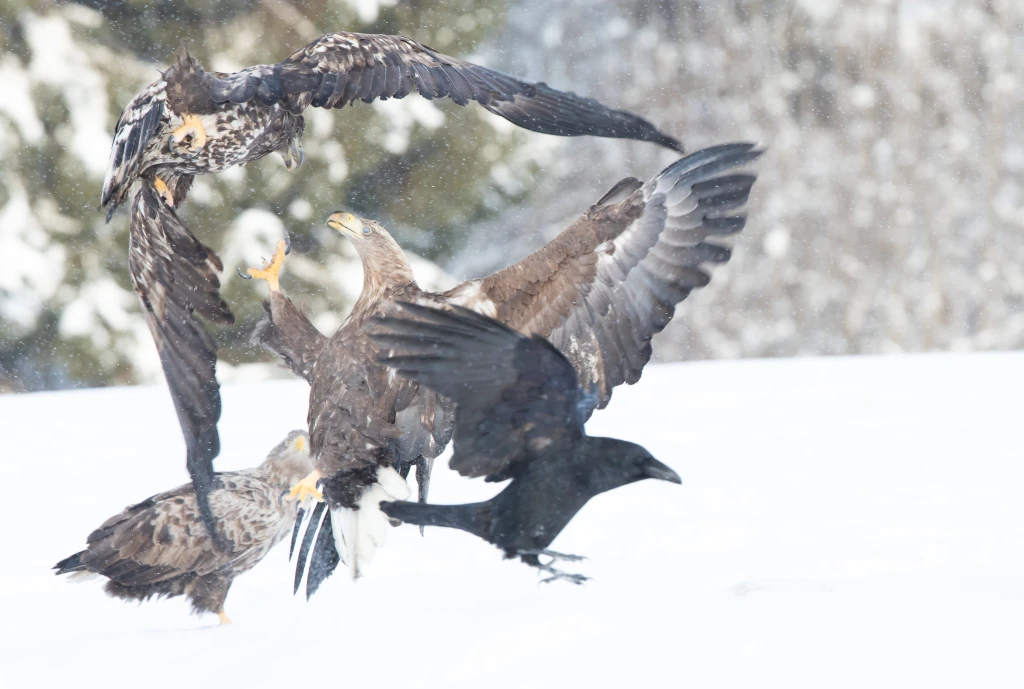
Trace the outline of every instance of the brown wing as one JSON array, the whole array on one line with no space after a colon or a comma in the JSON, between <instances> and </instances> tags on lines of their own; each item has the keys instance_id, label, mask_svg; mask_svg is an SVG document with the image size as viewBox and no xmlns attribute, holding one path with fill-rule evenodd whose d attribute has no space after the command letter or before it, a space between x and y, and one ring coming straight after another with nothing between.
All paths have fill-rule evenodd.
<instances>
[{"instance_id":1,"label":"brown wing","mask_svg":"<svg viewBox=\"0 0 1024 689\"><path fill-rule=\"evenodd\" d=\"M485 279L462 284L444 295L452 301L496 317L520 332L545 336L569 358L591 399L587 412L606 406L616 385L636 382L651 354L650 339L665 327L674 314L674 308L693 288L704 286L710 280L702 265L728 261L730 250L704 240L709 237L734 234L744 227L745 216L727 214L747 201L755 176L718 174L751 161L761 154L752 144L731 144L705 149L679 160L639 189L634 180L624 180L561 235L531 256Z\"/></svg>"},{"instance_id":2,"label":"brown wing","mask_svg":"<svg viewBox=\"0 0 1024 689\"><path fill-rule=\"evenodd\" d=\"M133 285L141 301L145 318L156 344L187 448L187 467L200 498L200 507L206 523L212 526L215 520L205 498L213 483L213 461L219 452L217 425L221 411L219 387L215 374L217 347L197 317L219 324L233 324L234 318L220 294L217 274L222 268L220 259L197 239L172 209L162 202L151 185L145 180L133 203L130 221L129 259Z\"/></svg>"},{"instance_id":3,"label":"brown wing","mask_svg":"<svg viewBox=\"0 0 1024 689\"><path fill-rule=\"evenodd\" d=\"M312 383L312 368L330 339L320 333L304 314L289 298L279 291L272 291L269 298L263 301L264 317L257 325L251 337L251 342L262 346L275 354L297 375Z\"/></svg>"},{"instance_id":4,"label":"brown wing","mask_svg":"<svg viewBox=\"0 0 1024 689\"><path fill-rule=\"evenodd\" d=\"M217 548L204 529L194 488L188 485L154 496L109 519L89 536L87 550L79 556L80 564L125 586L147 586L186 576L202 576L230 568L235 575L254 566L287 530L281 527L282 516L273 502L277 499L272 486L245 473L218 475L216 487L209 495L211 506L219 516L218 530L225 547Z\"/></svg>"},{"instance_id":5,"label":"brown wing","mask_svg":"<svg viewBox=\"0 0 1024 689\"><path fill-rule=\"evenodd\" d=\"M375 34L333 33L314 41L285 60L274 65L260 65L220 78L212 78L210 94L214 101L240 103L255 99L266 106L282 102L295 113L310 107L340 108L357 100L368 102L378 99L401 98L415 90L428 99L448 97L461 106L475 100L490 111L528 130L562 136L597 136L643 140L681 151L683 146L676 139L659 131L652 123L629 112L611 109L592 99L557 90L439 53L407 37Z\"/></svg>"}]
</instances>

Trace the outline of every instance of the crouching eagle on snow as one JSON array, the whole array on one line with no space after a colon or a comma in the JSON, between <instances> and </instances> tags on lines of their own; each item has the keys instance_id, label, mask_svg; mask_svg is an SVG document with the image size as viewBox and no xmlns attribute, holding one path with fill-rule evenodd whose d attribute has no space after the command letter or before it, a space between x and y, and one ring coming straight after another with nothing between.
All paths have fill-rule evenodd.
<instances>
[{"instance_id":1,"label":"crouching eagle on snow","mask_svg":"<svg viewBox=\"0 0 1024 689\"><path fill-rule=\"evenodd\" d=\"M388 521L378 507L380 500L404 499L408 489L396 470L416 463L422 500L432 461L452 436L452 402L388 370L378 361L384 353L373 339L374 319L394 314L399 301L442 308L457 304L491 317L523 334L545 336L570 361L585 392L583 418L608 404L615 385L636 382L651 355L651 338L666 326L680 301L710 280L702 265L728 261L731 251L706 239L734 234L743 228L746 217L728 213L746 203L755 176L747 174L721 174L761 155L752 144L729 144L700 151L677 161L647 183L627 177L552 242L521 261L486 278L467 281L444 293L426 293L417 286L401 248L379 223L339 212L331 215L326 223L349 238L360 255L364 272L363 289L346 323L330 338L323 336L280 290L277 276L285 256L285 242L280 242L272 263L262 270L250 269L248 274L268 280L271 292L253 339L279 355L293 371L311 383L308 419L315 471L291 490L294 497L326 497L328 512L319 504L313 516L323 518L306 581L310 593L341 559L357 577L361 566L382 542ZM298 560L301 571L316 525L307 529ZM322 479L323 495L315 488Z\"/></svg>"},{"instance_id":2,"label":"crouching eagle on snow","mask_svg":"<svg viewBox=\"0 0 1024 689\"><path fill-rule=\"evenodd\" d=\"M265 555L293 529L299 505L282 497L285 490L312 470L307 433L294 430L270 452L262 464L252 469L218 473L208 499L218 515L217 530L224 547L216 548L203 524L193 486L189 484L155 495L107 520L87 537L88 547L54 565L58 574L72 573L76 576L100 575L108 578L105 589L109 595L127 600L145 600L153 596L161 597L188 596L195 612L215 612L223 624L228 622L223 605L233 580L259 563Z\"/></svg>"},{"instance_id":3,"label":"crouching eagle on snow","mask_svg":"<svg viewBox=\"0 0 1024 689\"><path fill-rule=\"evenodd\" d=\"M219 295L219 259L170 212L156 208L159 199L169 208L181 204L196 174L216 173L280 150L289 169L301 163L305 107L340 108L352 102L403 97L416 90L428 99L447 97L463 106L472 101L525 129L561 136L587 135L644 140L681 151L680 143L637 115L603 106L599 102L450 57L402 36L336 33L319 38L280 63L254 66L233 74L207 72L181 47L173 65L126 106L117 123L101 197L108 221L137 179L144 184L132 208L130 258L133 285L144 306L149 327L156 342L188 448L187 462L207 524L213 526L206 500L219 447L217 428L220 410L219 388L213 373L217 349L195 314L219 324L233 323L233 316Z\"/></svg>"}]
</instances>

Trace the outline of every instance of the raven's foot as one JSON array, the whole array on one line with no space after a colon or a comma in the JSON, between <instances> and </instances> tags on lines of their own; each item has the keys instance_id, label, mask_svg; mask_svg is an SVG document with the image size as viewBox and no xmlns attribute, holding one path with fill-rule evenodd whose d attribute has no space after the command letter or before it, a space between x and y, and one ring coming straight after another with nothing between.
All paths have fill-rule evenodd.
<instances>
[{"instance_id":1,"label":"raven's foot","mask_svg":"<svg viewBox=\"0 0 1024 689\"><path fill-rule=\"evenodd\" d=\"M551 575L539 581L542 583L547 583L559 580L564 580L580 586L590 578L581 574L568 573L556 569L549 564L540 564L536 567L541 571Z\"/></svg>"},{"instance_id":2,"label":"raven's foot","mask_svg":"<svg viewBox=\"0 0 1024 689\"><path fill-rule=\"evenodd\" d=\"M296 484L287 492L286 499L304 501L308 498L311 498L317 502L323 502L323 496L321 492L318 488L318 483L322 475L318 470L314 470L302 480Z\"/></svg>"},{"instance_id":3,"label":"raven's foot","mask_svg":"<svg viewBox=\"0 0 1024 689\"><path fill-rule=\"evenodd\" d=\"M290 253L291 247L290 240L286 235L286 238L278 242L276 250L272 260L266 263L262 269L253 268L249 268L243 273L240 268L238 271L239 276L245 279L259 278L266 281L271 291L275 292L279 291L279 274L282 267L285 256Z\"/></svg>"},{"instance_id":4,"label":"raven's foot","mask_svg":"<svg viewBox=\"0 0 1024 689\"><path fill-rule=\"evenodd\" d=\"M227 625L232 623L230 619L223 610L216 612L220 621L220 625Z\"/></svg>"},{"instance_id":5,"label":"raven's foot","mask_svg":"<svg viewBox=\"0 0 1024 689\"><path fill-rule=\"evenodd\" d=\"M183 124L171 134L171 145L176 149L178 153L189 158L194 158L207 143L207 134L200 118L192 114L185 114L183 118Z\"/></svg>"},{"instance_id":6,"label":"raven's foot","mask_svg":"<svg viewBox=\"0 0 1024 689\"><path fill-rule=\"evenodd\" d=\"M538 550L523 550L519 551L519 555L529 555L550 557L552 562L558 561L575 562L586 561L588 559L584 556L565 554L545 549Z\"/></svg>"},{"instance_id":7,"label":"raven's foot","mask_svg":"<svg viewBox=\"0 0 1024 689\"><path fill-rule=\"evenodd\" d=\"M169 207L174 207L175 200L174 199L171 191L165 182L157 176L154 180L154 187L160 199Z\"/></svg>"}]
</instances>

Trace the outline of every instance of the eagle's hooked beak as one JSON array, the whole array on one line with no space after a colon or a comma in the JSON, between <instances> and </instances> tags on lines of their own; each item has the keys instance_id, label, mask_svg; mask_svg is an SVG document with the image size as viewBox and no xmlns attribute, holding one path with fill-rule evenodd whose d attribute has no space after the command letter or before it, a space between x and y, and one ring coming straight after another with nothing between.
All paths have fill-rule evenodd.
<instances>
[{"instance_id":1,"label":"eagle's hooked beak","mask_svg":"<svg viewBox=\"0 0 1024 689\"><path fill-rule=\"evenodd\" d=\"M363 223L353 214L339 211L329 215L326 222L327 226L351 237L357 237L361 235L361 227Z\"/></svg>"}]
</instances>

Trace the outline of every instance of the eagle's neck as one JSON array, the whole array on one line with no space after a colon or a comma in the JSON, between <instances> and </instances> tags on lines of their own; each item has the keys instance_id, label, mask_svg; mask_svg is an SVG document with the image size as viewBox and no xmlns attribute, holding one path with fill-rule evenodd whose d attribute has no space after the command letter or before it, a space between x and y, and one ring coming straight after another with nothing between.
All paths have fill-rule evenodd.
<instances>
[{"instance_id":1,"label":"eagle's neck","mask_svg":"<svg viewBox=\"0 0 1024 689\"><path fill-rule=\"evenodd\" d=\"M364 275L363 288L357 303L377 303L380 299L389 297L391 293L403 290L411 285L416 285L412 270L400 249L396 252L380 253L361 256Z\"/></svg>"}]
</instances>

